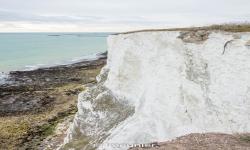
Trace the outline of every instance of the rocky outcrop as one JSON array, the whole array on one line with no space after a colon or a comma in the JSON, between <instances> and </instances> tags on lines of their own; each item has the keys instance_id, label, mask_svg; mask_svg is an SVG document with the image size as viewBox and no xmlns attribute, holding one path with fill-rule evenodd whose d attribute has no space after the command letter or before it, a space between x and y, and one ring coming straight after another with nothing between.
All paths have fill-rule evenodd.
<instances>
[{"instance_id":1,"label":"rocky outcrop","mask_svg":"<svg viewBox=\"0 0 250 150\"><path fill-rule=\"evenodd\" d=\"M105 90L92 89L88 92L93 92L96 96L88 98L91 93L84 93L80 95L78 106L79 112L76 116L74 122L66 140L75 141L81 135L87 140L79 145L91 145L90 149L95 148L97 144L99 150L127 150L129 145L169 140L192 133L207 133L211 132L226 133L230 134L235 132L240 133L250 132L250 122L249 118L250 100L250 54L249 47L245 45L250 39L250 33L234 33L215 31L217 32L203 30L173 31L159 31L144 31L113 35L108 38L108 57L106 69L109 70L106 81L103 82L102 86ZM113 107L105 109L105 114L111 115L101 115L97 113L101 112L96 108L100 98L106 103L103 91L108 91L108 103L118 103L114 113ZM124 111L117 111L122 108ZM226 44L230 40L234 41ZM96 115L96 119L92 117ZM79 134L79 136L71 136Z\"/></svg>"},{"instance_id":2,"label":"rocky outcrop","mask_svg":"<svg viewBox=\"0 0 250 150\"><path fill-rule=\"evenodd\" d=\"M203 30L199 30L195 31L187 31L181 32L179 36L177 37L183 40L184 42L191 43L199 43L204 41L208 39L209 35L209 31Z\"/></svg>"},{"instance_id":3,"label":"rocky outcrop","mask_svg":"<svg viewBox=\"0 0 250 150\"><path fill-rule=\"evenodd\" d=\"M41 68L36 70L28 71L18 71L10 72L7 79L7 83L0 86L0 116L12 115L33 111L37 112L42 111L52 105L56 97L50 94L53 89L63 86L71 84L72 89L68 89L66 95L77 95L79 92L79 83L86 83L95 82L95 78L96 74L95 69L98 68L100 69L106 62L106 58L102 58L98 60L89 61L85 61L74 64L58 66L46 68ZM74 85L78 85L78 88L74 88ZM88 70L94 70L92 71L86 71Z\"/></svg>"}]
</instances>

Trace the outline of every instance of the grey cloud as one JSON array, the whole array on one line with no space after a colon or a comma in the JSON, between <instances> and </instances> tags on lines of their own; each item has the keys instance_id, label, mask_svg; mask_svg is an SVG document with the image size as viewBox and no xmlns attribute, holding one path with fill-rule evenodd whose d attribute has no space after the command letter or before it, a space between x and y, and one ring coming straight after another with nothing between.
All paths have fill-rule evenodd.
<instances>
[{"instance_id":1,"label":"grey cloud","mask_svg":"<svg viewBox=\"0 0 250 150\"><path fill-rule=\"evenodd\" d=\"M153 24L160 24L167 23L167 21L153 21L145 17L135 16L118 16L114 17L96 16L91 16L71 15L38 15L27 13L19 13L11 11L1 10L0 11L0 21L7 21L5 22L13 21L17 22L18 21L22 21L33 22L40 23L38 22L58 23L83 23L90 24L97 23L106 24L110 23L121 24L144 24L148 25Z\"/></svg>"},{"instance_id":2,"label":"grey cloud","mask_svg":"<svg viewBox=\"0 0 250 150\"><path fill-rule=\"evenodd\" d=\"M202 0L41 0L0 0L0 23L11 22L18 24L17 22L29 22L29 24L70 24L78 26L91 25L100 27L104 25L116 26L120 25L127 26L148 26L152 27L156 26L181 25L189 25L213 23L218 23L240 21L250 21L250 13L249 8L250 4L250 0L208 0L210 1Z\"/></svg>"},{"instance_id":3,"label":"grey cloud","mask_svg":"<svg viewBox=\"0 0 250 150\"><path fill-rule=\"evenodd\" d=\"M67 15L69 16L63 15L39 15L27 13L19 13L10 11L0 10L0 21L25 21L48 22L91 22L103 19L101 17L91 16L73 16Z\"/></svg>"}]
</instances>

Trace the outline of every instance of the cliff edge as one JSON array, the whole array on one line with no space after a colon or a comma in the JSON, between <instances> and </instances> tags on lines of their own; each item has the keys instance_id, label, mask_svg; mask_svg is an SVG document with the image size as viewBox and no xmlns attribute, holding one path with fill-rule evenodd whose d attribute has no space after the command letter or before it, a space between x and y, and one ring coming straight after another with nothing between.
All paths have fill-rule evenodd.
<instances>
[{"instance_id":1,"label":"cliff edge","mask_svg":"<svg viewBox=\"0 0 250 150\"><path fill-rule=\"evenodd\" d=\"M156 141L160 142L173 139L177 137L192 133L207 133L211 132L228 133L243 133L250 132L250 37L250 32L231 32L202 30L183 31L157 31L137 32L113 35L108 38L108 46L109 44L107 65L103 70L98 85L90 88L79 96L78 105L78 112L65 140L66 146L71 147L84 147L87 149L128 149L128 145L144 143L150 143Z\"/></svg>"}]
</instances>

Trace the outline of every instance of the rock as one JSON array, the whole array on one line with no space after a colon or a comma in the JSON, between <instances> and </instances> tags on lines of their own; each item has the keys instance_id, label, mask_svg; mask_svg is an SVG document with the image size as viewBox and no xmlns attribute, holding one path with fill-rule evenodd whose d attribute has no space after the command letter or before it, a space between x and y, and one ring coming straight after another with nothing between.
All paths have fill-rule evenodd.
<instances>
[{"instance_id":1,"label":"rock","mask_svg":"<svg viewBox=\"0 0 250 150\"><path fill-rule=\"evenodd\" d=\"M250 48L250 39L248 42L247 41L245 45Z\"/></svg>"},{"instance_id":2,"label":"rock","mask_svg":"<svg viewBox=\"0 0 250 150\"><path fill-rule=\"evenodd\" d=\"M189 43L198 43L203 42L207 40L209 35L209 32L205 30L200 30L196 31L189 31L181 32L179 36L177 37L183 40L184 42Z\"/></svg>"},{"instance_id":3,"label":"rock","mask_svg":"<svg viewBox=\"0 0 250 150\"><path fill-rule=\"evenodd\" d=\"M241 39L241 35L237 34L234 34L233 37L235 39Z\"/></svg>"},{"instance_id":4,"label":"rock","mask_svg":"<svg viewBox=\"0 0 250 150\"><path fill-rule=\"evenodd\" d=\"M46 83L47 82L51 81L51 79L49 78L45 78Z\"/></svg>"}]
</instances>

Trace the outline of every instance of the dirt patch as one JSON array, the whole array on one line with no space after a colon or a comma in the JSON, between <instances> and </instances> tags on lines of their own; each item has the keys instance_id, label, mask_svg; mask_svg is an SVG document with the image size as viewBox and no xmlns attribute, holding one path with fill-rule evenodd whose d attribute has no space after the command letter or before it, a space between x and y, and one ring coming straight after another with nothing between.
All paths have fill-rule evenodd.
<instances>
[{"instance_id":1,"label":"dirt patch","mask_svg":"<svg viewBox=\"0 0 250 150\"><path fill-rule=\"evenodd\" d=\"M250 148L250 133L246 134L237 134L229 135L231 134L210 133L207 133L203 134L191 134L184 136L178 138L174 140L166 142L158 143L157 142L149 144L146 144L147 147L142 148L136 147L138 148L132 148L129 150L145 150L143 149L152 150L213 150L217 149L222 150L249 150Z\"/></svg>"},{"instance_id":2,"label":"dirt patch","mask_svg":"<svg viewBox=\"0 0 250 150\"><path fill-rule=\"evenodd\" d=\"M207 40L209 36L209 32L205 30L201 30L197 31L189 31L181 32L179 36L177 37L181 39L182 39L183 42L190 43L201 43Z\"/></svg>"}]
</instances>

